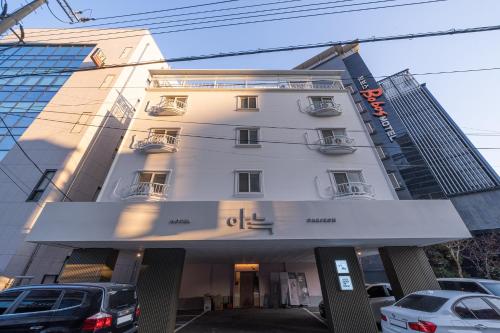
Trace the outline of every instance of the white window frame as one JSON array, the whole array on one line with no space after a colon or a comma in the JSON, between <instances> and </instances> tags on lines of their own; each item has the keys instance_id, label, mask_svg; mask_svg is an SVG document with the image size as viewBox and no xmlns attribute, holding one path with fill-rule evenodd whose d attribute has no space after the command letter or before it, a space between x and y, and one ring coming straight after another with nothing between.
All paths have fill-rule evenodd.
<instances>
[{"instance_id":1,"label":"white window frame","mask_svg":"<svg viewBox=\"0 0 500 333\"><path fill-rule=\"evenodd\" d=\"M164 185L166 185L168 190L170 183L170 182L172 175L172 169L158 170L146 169L136 170L133 180L132 185L138 183L140 178L140 174L143 173L151 173L153 174L152 179L153 179L155 174L166 174L166 180Z\"/></svg>"},{"instance_id":2,"label":"white window frame","mask_svg":"<svg viewBox=\"0 0 500 333\"><path fill-rule=\"evenodd\" d=\"M371 123L372 122L365 122L365 126L367 130L369 135L375 134L376 130L375 129Z\"/></svg>"},{"instance_id":3,"label":"white window frame","mask_svg":"<svg viewBox=\"0 0 500 333\"><path fill-rule=\"evenodd\" d=\"M339 193L338 186L337 182L336 182L334 174L337 173L347 173L345 174L352 173L358 173L360 177L361 183L367 184L365 178L361 169L352 169L348 170L342 169L329 169L328 172L332 186L336 194L338 191ZM349 185L351 182L348 181Z\"/></svg>"},{"instance_id":4,"label":"white window frame","mask_svg":"<svg viewBox=\"0 0 500 333\"><path fill-rule=\"evenodd\" d=\"M401 189L402 187L398 179L397 178L396 173L392 172L390 172L387 174L389 179L391 183L391 184L395 190Z\"/></svg>"},{"instance_id":5,"label":"white window frame","mask_svg":"<svg viewBox=\"0 0 500 333\"><path fill-rule=\"evenodd\" d=\"M236 197L262 197L263 195L263 187L264 185L263 172L264 171L260 170L239 169L234 171L234 192ZM255 173L259 174L259 179L260 185L259 183L260 192L239 192L239 175L242 173ZM250 183L249 182L249 191L251 187Z\"/></svg>"},{"instance_id":6,"label":"white window frame","mask_svg":"<svg viewBox=\"0 0 500 333\"><path fill-rule=\"evenodd\" d=\"M237 104L236 109L238 111L259 111L259 99L257 95L240 95L242 96L237 96L236 100ZM251 107L245 108L243 108L242 105L242 100L246 98L255 98L255 108L249 108Z\"/></svg>"},{"instance_id":7,"label":"white window frame","mask_svg":"<svg viewBox=\"0 0 500 333\"><path fill-rule=\"evenodd\" d=\"M320 102L323 103L332 103L330 104L334 105L334 96L309 96L309 101L312 105L314 103L314 99L320 99Z\"/></svg>"},{"instance_id":8,"label":"white window frame","mask_svg":"<svg viewBox=\"0 0 500 333\"><path fill-rule=\"evenodd\" d=\"M365 109L362 102L357 102L355 103L357 108L359 112L359 113L363 113L367 111L366 108Z\"/></svg>"},{"instance_id":9,"label":"white window frame","mask_svg":"<svg viewBox=\"0 0 500 333\"><path fill-rule=\"evenodd\" d=\"M260 148L261 146L261 131L259 127L239 127L235 129L236 133L235 144L236 147L249 148ZM257 133L257 143L241 143L240 140L240 133L243 130L251 131L256 129ZM250 141L250 136L248 137L249 141Z\"/></svg>"}]
</instances>

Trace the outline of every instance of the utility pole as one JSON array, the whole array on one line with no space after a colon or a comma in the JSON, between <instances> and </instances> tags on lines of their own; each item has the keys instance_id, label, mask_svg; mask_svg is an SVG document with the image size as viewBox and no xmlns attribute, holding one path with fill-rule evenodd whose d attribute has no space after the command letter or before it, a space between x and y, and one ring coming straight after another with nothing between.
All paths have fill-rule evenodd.
<instances>
[{"instance_id":1,"label":"utility pole","mask_svg":"<svg viewBox=\"0 0 500 333\"><path fill-rule=\"evenodd\" d=\"M8 15L1 19L0 24L0 34L4 33L16 25L24 18L30 14L44 4L47 3L47 0L34 0L27 4L22 7L11 14Z\"/></svg>"}]
</instances>

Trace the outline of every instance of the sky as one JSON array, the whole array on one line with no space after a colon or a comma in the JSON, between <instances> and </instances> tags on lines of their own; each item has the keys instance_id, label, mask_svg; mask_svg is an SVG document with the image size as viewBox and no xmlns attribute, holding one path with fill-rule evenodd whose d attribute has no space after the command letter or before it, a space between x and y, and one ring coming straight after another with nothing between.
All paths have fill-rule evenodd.
<instances>
[{"instance_id":1,"label":"sky","mask_svg":"<svg viewBox=\"0 0 500 333\"><path fill-rule=\"evenodd\" d=\"M392 35L493 25L499 24L500 0L445 0L412 6L342 13L289 20L153 35L166 58L253 49ZM386 76L408 68L413 73L422 73L468 69L500 67L500 31L473 34L366 44L361 45L361 54L375 76ZM500 148L500 120L498 80L500 69L470 73L416 76L419 82L425 84L478 148ZM215 5L147 15L90 22L86 25L130 19L144 19L138 22L117 24L118 25L142 24L147 28L150 23L240 12L246 16L263 15L258 10L325 3L318 7L291 8L286 10L309 9L307 12L290 14L289 16L418 2L426 0L347 0L327 1L295 0L273 6L269 3L283 0L235 0ZM173 68L291 69L324 49L299 51L178 63L173 64ZM168 1L150 0L67 0L75 10L88 10L84 14L97 18L201 4L222 0L172 0ZM45 6L23 21L24 28L63 28L71 25L58 21ZM252 7L231 11L181 16L152 20L147 17L251 5ZM500 172L500 150L479 149L499 174ZM55 1L51 1L51 9L60 19L68 20ZM356 6L309 11L313 8L336 6L368 2L373 3ZM19 7L24 1L9 0L9 11ZM189 28L196 27L196 20L182 23ZM268 17L254 17L245 20L261 20ZM151 32L159 32L166 29L156 29ZM85 23L72 26L85 27Z\"/></svg>"}]
</instances>

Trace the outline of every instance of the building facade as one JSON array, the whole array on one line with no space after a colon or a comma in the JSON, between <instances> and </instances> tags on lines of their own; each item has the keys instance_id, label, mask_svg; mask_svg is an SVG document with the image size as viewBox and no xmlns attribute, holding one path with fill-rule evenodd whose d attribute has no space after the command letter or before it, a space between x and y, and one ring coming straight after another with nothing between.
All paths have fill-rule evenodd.
<instances>
[{"instance_id":1,"label":"building facade","mask_svg":"<svg viewBox=\"0 0 500 333\"><path fill-rule=\"evenodd\" d=\"M492 203L500 198L499 186L500 182L498 176L426 87L418 83L407 70L377 82L359 53L359 45L349 45L341 47L333 47L297 66L298 69L337 70L344 70L343 82L351 89L352 94L386 170L400 199L440 199L449 198L454 204L470 230L478 232L500 229L499 212Z\"/></svg>"},{"instance_id":2,"label":"building facade","mask_svg":"<svg viewBox=\"0 0 500 333\"><path fill-rule=\"evenodd\" d=\"M221 308L276 307L287 305L314 305L324 299L330 330L337 332L378 332L369 305L359 258L379 252L397 298L416 290L439 288L421 247L427 245L469 237L468 231L450 202L445 200L419 201L399 199L365 128L365 124L349 89L343 85L341 72L328 70L176 70L154 69L149 71L149 85L134 114L95 202L55 202L46 204L28 236L30 242L73 249L57 278L61 282L94 281L137 282L143 314L140 325L146 331L160 330L173 333L177 308L199 308L205 295L212 295Z\"/></svg>"},{"instance_id":3,"label":"building facade","mask_svg":"<svg viewBox=\"0 0 500 333\"><path fill-rule=\"evenodd\" d=\"M111 165L116 150L138 104L142 100L149 75L148 66L96 70L95 51L104 56L106 63L128 63L161 59L162 55L148 31L101 30L105 33L113 33L123 38L115 40L94 42L94 31L79 30L28 29L26 33L25 42L21 47L12 43L15 37L2 40L0 55L2 67L1 112L0 138L3 151L0 165L0 288L19 283L46 283L55 281L67 256L71 253L71 249L30 243L25 240L46 202L73 202L95 201ZM57 44L46 43L47 35L58 35Z\"/></svg>"}]
</instances>

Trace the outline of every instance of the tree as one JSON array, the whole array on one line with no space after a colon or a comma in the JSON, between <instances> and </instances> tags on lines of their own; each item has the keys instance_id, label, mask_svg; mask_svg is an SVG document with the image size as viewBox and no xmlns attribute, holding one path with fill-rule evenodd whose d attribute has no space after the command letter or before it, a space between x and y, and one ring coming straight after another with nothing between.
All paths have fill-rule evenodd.
<instances>
[{"instance_id":1,"label":"tree","mask_svg":"<svg viewBox=\"0 0 500 333\"><path fill-rule=\"evenodd\" d=\"M456 267L458 276L462 278L464 277L463 273L462 264L462 257L464 249L466 249L468 244L469 240L461 240L459 241L455 241L449 242L444 244L444 246L447 250L449 255L451 258L453 262L455 267Z\"/></svg>"},{"instance_id":2,"label":"tree","mask_svg":"<svg viewBox=\"0 0 500 333\"><path fill-rule=\"evenodd\" d=\"M477 277L484 277L489 279L500 278L500 232L487 232L489 233L480 234L468 240L464 241L466 246L462 254L463 258L472 265Z\"/></svg>"}]
</instances>

